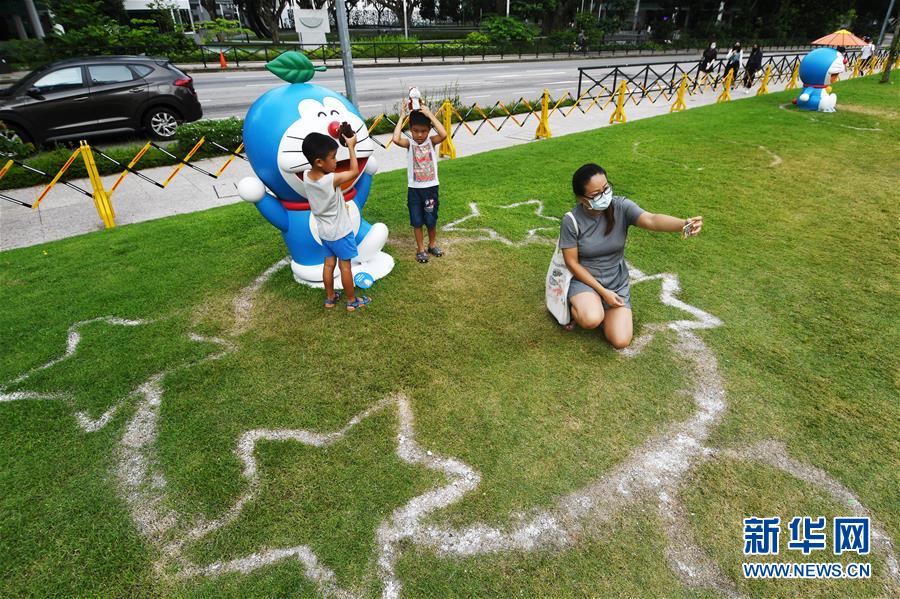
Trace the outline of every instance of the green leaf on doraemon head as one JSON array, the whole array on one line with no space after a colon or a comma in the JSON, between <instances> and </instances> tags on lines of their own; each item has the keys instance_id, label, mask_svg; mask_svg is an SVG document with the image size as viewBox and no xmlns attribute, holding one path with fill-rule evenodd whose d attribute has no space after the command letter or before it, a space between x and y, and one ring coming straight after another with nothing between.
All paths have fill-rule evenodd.
<instances>
[{"instance_id":1,"label":"green leaf on doraemon head","mask_svg":"<svg viewBox=\"0 0 900 599\"><path fill-rule=\"evenodd\" d=\"M266 63L266 69L282 79L290 83L304 83L312 79L316 71L326 71L326 66L314 66L311 62L303 53L293 51L283 53L273 60Z\"/></svg>"}]
</instances>

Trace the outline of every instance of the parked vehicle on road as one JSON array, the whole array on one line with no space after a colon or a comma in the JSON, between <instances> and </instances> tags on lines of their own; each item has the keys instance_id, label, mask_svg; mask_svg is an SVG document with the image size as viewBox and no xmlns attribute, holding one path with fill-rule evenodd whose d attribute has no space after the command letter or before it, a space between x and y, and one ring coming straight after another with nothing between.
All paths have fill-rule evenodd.
<instances>
[{"instance_id":1,"label":"parked vehicle on road","mask_svg":"<svg viewBox=\"0 0 900 599\"><path fill-rule=\"evenodd\" d=\"M156 140L173 139L178 123L199 120L202 116L202 109L193 86L193 80L167 59L137 56L101 56L58 61L37 69L8 88L0 91L0 119L7 127L0 129L5 136L38 145L47 141L87 137L101 133L143 130Z\"/></svg>"}]
</instances>

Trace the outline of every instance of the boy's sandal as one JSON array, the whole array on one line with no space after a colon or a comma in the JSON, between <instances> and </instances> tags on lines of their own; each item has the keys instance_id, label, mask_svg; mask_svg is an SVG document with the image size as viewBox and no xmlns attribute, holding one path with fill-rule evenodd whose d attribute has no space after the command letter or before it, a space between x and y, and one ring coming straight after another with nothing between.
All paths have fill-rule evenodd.
<instances>
[{"instance_id":1,"label":"boy's sandal","mask_svg":"<svg viewBox=\"0 0 900 599\"><path fill-rule=\"evenodd\" d=\"M443 251L438 247L436 246L432 246L428 248L427 252L437 257L440 257L444 255Z\"/></svg>"},{"instance_id":2,"label":"boy's sandal","mask_svg":"<svg viewBox=\"0 0 900 599\"><path fill-rule=\"evenodd\" d=\"M347 302L347 311L354 311L358 308L360 308L371 303L371 299L367 296L359 296L352 302Z\"/></svg>"},{"instance_id":3,"label":"boy's sandal","mask_svg":"<svg viewBox=\"0 0 900 599\"><path fill-rule=\"evenodd\" d=\"M342 294L341 291L336 291L333 299L326 298L324 305L325 308L334 308L337 302L341 298Z\"/></svg>"},{"instance_id":4,"label":"boy's sandal","mask_svg":"<svg viewBox=\"0 0 900 599\"><path fill-rule=\"evenodd\" d=\"M419 252L416 254L416 258L418 262L423 263L427 263L429 260L428 255L427 253L423 251L424 252Z\"/></svg>"},{"instance_id":5,"label":"boy's sandal","mask_svg":"<svg viewBox=\"0 0 900 599\"><path fill-rule=\"evenodd\" d=\"M565 331L569 332L573 331L575 327L575 322L571 322L565 325L562 325L562 327Z\"/></svg>"}]
</instances>

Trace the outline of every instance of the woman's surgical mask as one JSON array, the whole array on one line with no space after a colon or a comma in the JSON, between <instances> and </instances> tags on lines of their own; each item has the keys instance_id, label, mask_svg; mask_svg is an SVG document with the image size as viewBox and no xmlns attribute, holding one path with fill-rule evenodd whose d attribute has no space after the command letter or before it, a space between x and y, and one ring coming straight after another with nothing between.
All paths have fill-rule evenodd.
<instances>
[{"instance_id":1,"label":"woman's surgical mask","mask_svg":"<svg viewBox=\"0 0 900 599\"><path fill-rule=\"evenodd\" d=\"M613 191L611 185L607 185L606 190L591 197L586 197L592 210L605 210L611 203L613 195Z\"/></svg>"}]
</instances>

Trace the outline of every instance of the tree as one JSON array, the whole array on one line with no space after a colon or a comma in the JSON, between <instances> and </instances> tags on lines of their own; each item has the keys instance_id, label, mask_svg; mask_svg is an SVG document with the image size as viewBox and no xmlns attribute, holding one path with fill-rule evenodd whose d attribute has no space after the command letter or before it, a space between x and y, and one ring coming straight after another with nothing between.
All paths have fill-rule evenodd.
<instances>
[{"instance_id":1,"label":"tree","mask_svg":"<svg viewBox=\"0 0 900 599\"><path fill-rule=\"evenodd\" d=\"M377 7L389 10L394 14L401 26L404 21L404 11L403 13L404 4L403 0L372 0L372 3ZM407 22L411 24L411 19L414 9L420 6L421 0L406 0L406 7L407 11L406 18Z\"/></svg>"},{"instance_id":2,"label":"tree","mask_svg":"<svg viewBox=\"0 0 900 599\"><path fill-rule=\"evenodd\" d=\"M127 19L122 0L46 0L45 3L52 12L54 22L62 25L66 30L73 29L79 29L109 21L117 23L126 23Z\"/></svg>"}]
</instances>

